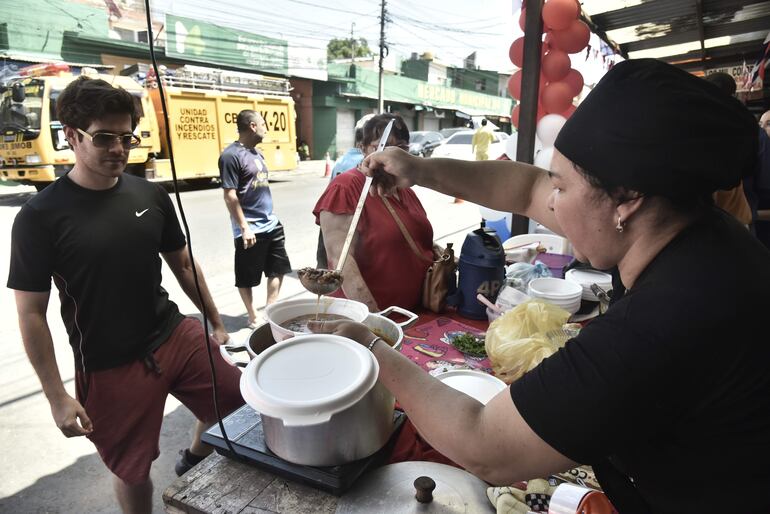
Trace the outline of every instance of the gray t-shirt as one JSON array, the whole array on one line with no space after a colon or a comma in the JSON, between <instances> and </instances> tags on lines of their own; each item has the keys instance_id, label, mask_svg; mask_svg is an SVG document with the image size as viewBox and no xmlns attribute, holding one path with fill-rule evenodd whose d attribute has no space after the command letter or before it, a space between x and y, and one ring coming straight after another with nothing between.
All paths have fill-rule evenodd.
<instances>
[{"instance_id":1,"label":"gray t-shirt","mask_svg":"<svg viewBox=\"0 0 770 514\"><path fill-rule=\"evenodd\" d=\"M235 189L245 218L254 234L270 232L278 225L278 218L273 212L273 203L268 181L268 170L261 152L255 148L249 149L236 141L229 145L223 152L219 159L219 170L223 189ZM241 230L236 221L231 218L234 239L242 236Z\"/></svg>"}]
</instances>

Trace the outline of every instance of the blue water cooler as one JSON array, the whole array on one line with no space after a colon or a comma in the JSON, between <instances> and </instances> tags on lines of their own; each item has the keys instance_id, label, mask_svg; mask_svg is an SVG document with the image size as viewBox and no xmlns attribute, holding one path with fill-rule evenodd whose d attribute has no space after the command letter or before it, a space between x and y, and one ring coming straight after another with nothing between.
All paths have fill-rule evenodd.
<instances>
[{"instance_id":1,"label":"blue water cooler","mask_svg":"<svg viewBox=\"0 0 770 514\"><path fill-rule=\"evenodd\" d=\"M478 301L476 297L480 293L493 301L504 282L505 270L505 254L500 240L494 232L487 229L483 226L468 234L463 244L459 259L458 272L458 288L454 295L449 297L448 302L457 306L458 314L471 319L486 319L486 307Z\"/></svg>"}]
</instances>

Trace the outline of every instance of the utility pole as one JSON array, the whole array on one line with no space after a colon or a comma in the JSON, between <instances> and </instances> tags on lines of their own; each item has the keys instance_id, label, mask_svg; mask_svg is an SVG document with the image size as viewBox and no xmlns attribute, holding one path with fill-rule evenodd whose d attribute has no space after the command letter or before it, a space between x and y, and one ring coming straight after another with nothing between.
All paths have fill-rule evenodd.
<instances>
[{"instance_id":1,"label":"utility pole","mask_svg":"<svg viewBox=\"0 0 770 514\"><path fill-rule=\"evenodd\" d=\"M379 113L384 113L383 85L384 80L383 63L385 48L385 33L386 11L386 0L381 0L380 32L379 49L379 74L378 97L378 109Z\"/></svg>"},{"instance_id":2,"label":"utility pole","mask_svg":"<svg viewBox=\"0 0 770 514\"><path fill-rule=\"evenodd\" d=\"M351 47L352 45L351 52L351 64L355 64L356 50L356 41L354 35L355 22L351 22Z\"/></svg>"}]
</instances>

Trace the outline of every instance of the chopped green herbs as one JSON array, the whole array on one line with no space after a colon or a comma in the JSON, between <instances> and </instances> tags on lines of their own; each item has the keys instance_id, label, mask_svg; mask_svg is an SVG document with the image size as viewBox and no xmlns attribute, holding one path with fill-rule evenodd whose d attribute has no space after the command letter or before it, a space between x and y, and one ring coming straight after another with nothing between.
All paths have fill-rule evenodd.
<instances>
[{"instance_id":1,"label":"chopped green herbs","mask_svg":"<svg viewBox=\"0 0 770 514\"><path fill-rule=\"evenodd\" d=\"M463 333L451 339L451 344L461 352L474 357L486 357L487 355L485 348L485 340L469 333Z\"/></svg>"}]
</instances>

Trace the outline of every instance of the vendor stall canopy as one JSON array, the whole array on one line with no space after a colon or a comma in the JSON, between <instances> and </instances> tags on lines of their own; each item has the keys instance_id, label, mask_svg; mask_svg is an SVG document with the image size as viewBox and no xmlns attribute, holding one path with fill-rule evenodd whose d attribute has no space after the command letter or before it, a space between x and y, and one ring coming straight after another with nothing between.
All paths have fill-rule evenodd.
<instances>
[{"instance_id":1,"label":"vendor stall canopy","mask_svg":"<svg viewBox=\"0 0 770 514\"><path fill-rule=\"evenodd\" d=\"M750 69L756 61L770 30L770 1L734 0L580 0L584 16L592 30L605 39L614 49L627 58L652 57L671 63L689 72L699 74L709 70L743 65L744 61Z\"/></svg>"}]
</instances>

